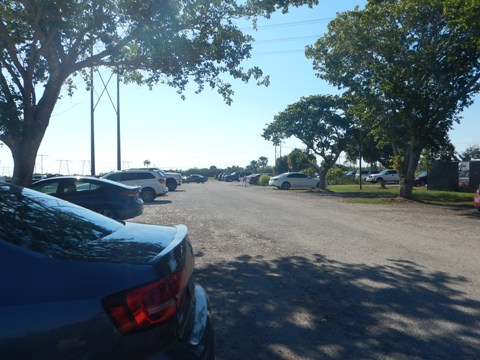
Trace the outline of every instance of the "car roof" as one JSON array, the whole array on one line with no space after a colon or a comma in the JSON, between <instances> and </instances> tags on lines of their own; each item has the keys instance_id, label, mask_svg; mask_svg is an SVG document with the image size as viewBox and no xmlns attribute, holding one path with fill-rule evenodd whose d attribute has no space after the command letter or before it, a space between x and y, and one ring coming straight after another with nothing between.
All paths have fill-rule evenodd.
<instances>
[{"instance_id":1,"label":"car roof","mask_svg":"<svg viewBox=\"0 0 480 360\"><path fill-rule=\"evenodd\" d=\"M103 178L99 178L91 176L75 176L71 175L73 176L64 176L52 177L38 181L34 182L34 184L39 184L51 182L57 180L73 179L76 180L90 180L103 183L107 183L111 185L117 186L125 188L136 188L139 186L132 186L123 184L118 182Z\"/></svg>"}]
</instances>

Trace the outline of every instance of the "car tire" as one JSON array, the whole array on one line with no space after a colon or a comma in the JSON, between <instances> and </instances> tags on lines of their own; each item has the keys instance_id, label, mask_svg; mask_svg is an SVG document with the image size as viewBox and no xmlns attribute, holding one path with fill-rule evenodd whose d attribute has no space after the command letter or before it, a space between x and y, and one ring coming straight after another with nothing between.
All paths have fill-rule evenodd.
<instances>
[{"instance_id":1,"label":"car tire","mask_svg":"<svg viewBox=\"0 0 480 360\"><path fill-rule=\"evenodd\" d=\"M291 185L289 182L286 181L282 183L281 188L282 190L286 190L290 189Z\"/></svg>"},{"instance_id":2,"label":"car tire","mask_svg":"<svg viewBox=\"0 0 480 360\"><path fill-rule=\"evenodd\" d=\"M156 194L154 190L151 188L143 188L140 195L143 201L146 202L152 202L156 198Z\"/></svg>"},{"instance_id":3,"label":"car tire","mask_svg":"<svg viewBox=\"0 0 480 360\"><path fill-rule=\"evenodd\" d=\"M167 183L167 187L169 191L175 191L177 187L177 184L175 180L168 180Z\"/></svg>"}]
</instances>

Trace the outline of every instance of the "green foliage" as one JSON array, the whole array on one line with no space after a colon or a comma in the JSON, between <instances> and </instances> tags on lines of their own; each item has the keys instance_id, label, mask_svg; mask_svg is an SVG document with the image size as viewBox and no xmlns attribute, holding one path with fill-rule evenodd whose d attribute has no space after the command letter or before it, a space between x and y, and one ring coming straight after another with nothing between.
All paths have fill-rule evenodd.
<instances>
[{"instance_id":1,"label":"green foliage","mask_svg":"<svg viewBox=\"0 0 480 360\"><path fill-rule=\"evenodd\" d=\"M327 173L326 177L329 185L333 185L346 184L350 182L350 181L346 176L344 170L337 166L334 167L332 167Z\"/></svg>"},{"instance_id":2,"label":"green foliage","mask_svg":"<svg viewBox=\"0 0 480 360\"><path fill-rule=\"evenodd\" d=\"M473 145L465 150L461 155L462 161L469 161L473 159L480 159L480 146L478 145Z\"/></svg>"},{"instance_id":3,"label":"green foliage","mask_svg":"<svg viewBox=\"0 0 480 360\"><path fill-rule=\"evenodd\" d=\"M302 97L298 102L290 105L283 111L276 115L273 122L267 125L262 135L267 140L271 141L275 144L279 144L281 140L286 138L295 137L304 143L307 149L322 158L322 162L319 167L316 163L310 163L320 175L320 188L325 189L325 174L336 162L350 139L351 119L345 112L347 105L344 98L336 96L317 95L317 96Z\"/></svg>"},{"instance_id":4,"label":"green foliage","mask_svg":"<svg viewBox=\"0 0 480 360\"><path fill-rule=\"evenodd\" d=\"M394 186L383 188L376 185L363 184L362 189L357 185L329 185L329 190L334 192L343 194L345 200L350 202L376 204L388 204L392 205L403 204L408 204L408 202L401 202L391 201L398 198L398 187ZM436 191L428 190L422 187L414 188L413 197L416 201L433 204L443 205L472 206L473 192L466 193L462 192L442 191Z\"/></svg>"},{"instance_id":5,"label":"green foliage","mask_svg":"<svg viewBox=\"0 0 480 360\"><path fill-rule=\"evenodd\" d=\"M259 179L258 182L259 185L264 186L268 186L270 178L271 177L265 174L262 174Z\"/></svg>"},{"instance_id":6,"label":"green foliage","mask_svg":"<svg viewBox=\"0 0 480 360\"><path fill-rule=\"evenodd\" d=\"M316 177L316 173L315 170L310 167L308 168L306 168L300 171L300 173L302 173L311 177Z\"/></svg>"},{"instance_id":7,"label":"green foliage","mask_svg":"<svg viewBox=\"0 0 480 360\"><path fill-rule=\"evenodd\" d=\"M91 85L90 70L103 66L109 67L122 76L124 82L145 85L151 88L159 83L174 87L179 94L183 94L189 84L193 83L200 93L206 86L216 90L229 105L232 101L233 89L229 82L234 78L246 82L253 80L259 85L269 85L269 79L258 67L244 68L242 62L251 57L253 37L244 33L236 24L239 18L250 19L255 29L257 17L269 17L271 13L277 10L288 13L289 7L304 5L313 6L318 0L250 0L244 1L228 0L220 1L200 0L166 1L149 0L141 1L115 1L107 0L85 1L48 1L27 0L23 1L4 1L0 3L0 64L0 140L11 149L14 161L13 182L29 186L37 153L49 123L52 112L64 85L69 95L76 89L72 78L78 76L85 80L88 89Z\"/></svg>"},{"instance_id":8,"label":"green foliage","mask_svg":"<svg viewBox=\"0 0 480 360\"><path fill-rule=\"evenodd\" d=\"M316 164L316 160L315 156L299 149L294 149L291 153L287 155L287 159L289 171L293 171L298 172L307 169L311 169L313 164ZM312 168L312 172L314 173L315 171Z\"/></svg>"},{"instance_id":9,"label":"green foliage","mask_svg":"<svg viewBox=\"0 0 480 360\"><path fill-rule=\"evenodd\" d=\"M436 0L425 1L409 0L391 0L387 1L369 1L365 9L351 11L340 14L329 24L328 33L307 50L307 56L312 59L318 76L345 90L351 106L348 111L357 119L357 127L370 134L379 146L390 145L394 156L402 156L402 163L398 170L406 181L401 181L400 196L410 197L413 185L413 177L423 148L442 149L449 143L448 132L462 110L471 104L473 95L479 91L480 67L480 49L478 39L469 27L457 25L455 17L456 12L448 12L447 4L454 1ZM455 4L460 9L467 8L467 2L459 1Z\"/></svg>"},{"instance_id":10,"label":"green foliage","mask_svg":"<svg viewBox=\"0 0 480 360\"><path fill-rule=\"evenodd\" d=\"M275 166L275 170L274 173L277 174L279 174L290 171L289 170L288 160L288 156L285 156L277 158Z\"/></svg>"}]
</instances>

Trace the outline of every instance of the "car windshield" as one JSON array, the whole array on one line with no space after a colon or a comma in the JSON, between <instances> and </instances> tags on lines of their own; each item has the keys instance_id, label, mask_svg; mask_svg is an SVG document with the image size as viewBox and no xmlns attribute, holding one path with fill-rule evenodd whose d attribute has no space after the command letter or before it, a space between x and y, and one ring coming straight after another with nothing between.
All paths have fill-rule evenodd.
<instances>
[{"instance_id":1,"label":"car windshield","mask_svg":"<svg viewBox=\"0 0 480 360\"><path fill-rule=\"evenodd\" d=\"M21 247L56 258L78 258L83 252L92 250L87 245L114 232L123 227L123 223L107 218L96 213L70 203L35 191L6 184L0 182L0 239Z\"/></svg>"}]
</instances>

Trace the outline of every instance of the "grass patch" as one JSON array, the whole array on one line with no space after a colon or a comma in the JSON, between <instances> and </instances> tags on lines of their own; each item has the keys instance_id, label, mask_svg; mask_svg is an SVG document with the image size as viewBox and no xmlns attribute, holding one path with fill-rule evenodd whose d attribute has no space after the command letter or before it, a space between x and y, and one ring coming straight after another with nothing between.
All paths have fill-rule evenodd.
<instances>
[{"instance_id":1,"label":"grass patch","mask_svg":"<svg viewBox=\"0 0 480 360\"><path fill-rule=\"evenodd\" d=\"M362 189L357 185L331 185L327 187L332 192L344 195L348 202L352 202L378 204L384 204L393 203L392 200L397 198L399 194L399 185L388 185L384 188L377 184L362 184ZM414 187L413 192L413 199L418 202L440 205L459 206L472 206L474 192L463 192L441 191L428 190L424 187Z\"/></svg>"}]
</instances>

